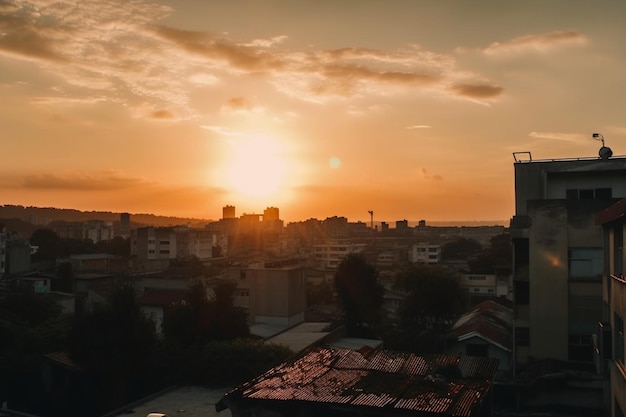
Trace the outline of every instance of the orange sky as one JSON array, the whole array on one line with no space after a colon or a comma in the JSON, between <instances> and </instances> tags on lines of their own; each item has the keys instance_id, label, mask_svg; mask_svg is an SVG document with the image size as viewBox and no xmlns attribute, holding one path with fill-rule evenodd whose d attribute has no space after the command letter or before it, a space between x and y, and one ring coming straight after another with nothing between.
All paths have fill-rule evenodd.
<instances>
[{"instance_id":1,"label":"orange sky","mask_svg":"<svg viewBox=\"0 0 626 417\"><path fill-rule=\"evenodd\" d=\"M285 221L341 215L353 220L369 221L368 209L380 220L508 220L513 213L513 151L531 151L534 159L596 156L601 143L591 140L592 132L601 132L616 155L624 154L626 82L626 24L626 2L620 0L597 2L566 0L507 2L496 0L438 2L422 0L297 2L289 0L211 1L198 0L146 1L84 0L66 3L49 0L0 2L0 118L3 157L0 169L1 203L209 218L220 218L222 205L235 204L238 215L278 206Z\"/></svg>"}]
</instances>

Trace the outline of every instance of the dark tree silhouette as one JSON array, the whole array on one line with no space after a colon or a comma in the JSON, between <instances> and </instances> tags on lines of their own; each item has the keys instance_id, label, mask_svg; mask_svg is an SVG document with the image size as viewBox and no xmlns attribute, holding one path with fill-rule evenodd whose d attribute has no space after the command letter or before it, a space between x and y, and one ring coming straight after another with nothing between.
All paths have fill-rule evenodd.
<instances>
[{"instance_id":1,"label":"dark tree silhouette","mask_svg":"<svg viewBox=\"0 0 626 417\"><path fill-rule=\"evenodd\" d=\"M373 337L378 331L378 326L381 320L381 310L383 302L384 288L378 281L378 271L373 265L369 264L361 254L349 254L340 263L334 276L334 284L344 315L346 331L349 336L362 336Z\"/></svg>"},{"instance_id":2,"label":"dark tree silhouette","mask_svg":"<svg viewBox=\"0 0 626 417\"><path fill-rule=\"evenodd\" d=\"M147 390L155 389L154 382L149 378L154 377L151 364L158 347L154 322L142 313L136 300L134 287L130 283L126 282L118 285L114 288L107 303L96 305L85 313L76 315L69 337L69 355L82 368L85 380L82 403L78 408L84 414L103 413L139 397L147 394Z\"/></svg>"},{"instance_id":3,"label":"dark tree silhouette","mask_svg":"<svg viewBox=\"0 0 626 417\"><path fill-rule=\"evenodd\" d=\"M475 240L467 238L459 238L459 239L449 242L444 245L442 249L442 260L463 259L467 259L472 256L478 253L482 250L481 244Z\"/></svg>"},{"instance_id":4,"label":"dark tree silhouette","mask_svg":"<svg viewBox=\"0 0 626 417\"><path fill-rule=\"evenodd\" d=\"M513 251L510 234L500 234L491 238L489 247L482 251L473 259L469 263L470 268L473 273L488 274L492 274L498 271L505 274L511 273L512 267L512 257Z\"/></svg>"},{"instance_id":5,"label":"dark tree silhouette","mask_svg":"<svg viewBox=\"0 0 626 417\"><path fill-rule=\"evenodd\" d=\"M399 310L399 325L396 332L390 335L389 345L395 348L423 353L433 352L439 350L439 344L453 322L464 310L467 304L465 291L461 287L456 276L449 270L441 267L424 265L416 265L411 268L398 274L395 287L408 293Z\"/></svg>"},{"instance_id":6,"label":"dark tree silhouette","mask_svg":"<svg viewBox=\"0 0 626 417\"><path fill-rule=\"evenodd\" d=\"M44 228L42 229L38 229L31 235L30 244L38 247L37 252L32 255L33 261L53 261L60 255L61 249L61 239L53 230Z\"/></svg>"},{"instance_id":7,"label":"dark tree silhouette","mask_svg":"<svg viewBox=\"0 0 626 417\"><path fill-rule=\"evenodd\" d=\"M166 339L171 348L180 349L186 349L192 347L200 348L210 340L231 340L236 338L249 336L249 327L247 323L247 313L242 309L234 306L234 291L237 285L229 281L222 281L208 291L203 281L197 281L190 288L184 300L170 307L166 312L163 324L163 331Z\"/></svg>"}]
</instances>

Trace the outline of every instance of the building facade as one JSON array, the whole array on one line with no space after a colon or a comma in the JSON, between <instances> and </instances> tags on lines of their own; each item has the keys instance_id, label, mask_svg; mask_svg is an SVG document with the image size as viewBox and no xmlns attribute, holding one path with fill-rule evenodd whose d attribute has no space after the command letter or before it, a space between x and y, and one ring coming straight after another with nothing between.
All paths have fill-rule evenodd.
<instances>
[{"instance_id":1,"label":"building facade","mask_svg":"<svg viewBox=\"0 0 626 417\"><path fill-rule=\"evenodd\" d=\"M523 161L516 159L514 164L515 178L515 215L511 221L511 233L514 251L514 343L516 364L523 366L532 360L553 359L584 364L593 362L593 337L597 332L597 324L602 318L602 294L603 246L602 229L594 222L598 213L626 194L626 157L547 160L534 161L530 157Z\"/></svg>"}]
</instances>

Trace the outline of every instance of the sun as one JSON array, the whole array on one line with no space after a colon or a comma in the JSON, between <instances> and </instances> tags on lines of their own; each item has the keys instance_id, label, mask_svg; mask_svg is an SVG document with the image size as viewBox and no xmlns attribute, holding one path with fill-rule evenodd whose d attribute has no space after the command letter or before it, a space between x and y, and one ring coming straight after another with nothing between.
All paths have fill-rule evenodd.
<instances>
[{"instance_id":1,"label":"sun","mask_svg":"<svg viewBox=\"0 0 626 417\"><path fill-rule=\"evenodd\" d=\"M251 198L264 199L280 197L284 187L287 173L287 162L282 148L279 141L263 136L240 137L229 140L229 151L227 167L225 169L227 187L232 193Z\"/></svg>"}]
</instances>

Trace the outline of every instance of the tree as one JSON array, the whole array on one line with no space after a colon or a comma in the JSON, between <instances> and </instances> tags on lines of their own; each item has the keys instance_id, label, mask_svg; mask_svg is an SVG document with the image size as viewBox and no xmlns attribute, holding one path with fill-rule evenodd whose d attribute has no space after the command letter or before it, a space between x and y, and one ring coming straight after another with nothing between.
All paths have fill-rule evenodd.
<instances>
[{"instance_id":1,"label":"tree","mask_svg":"<svg viewBox=\"0 0 626 417\"><path fill-rule=\"evenodd\" d=\"M122 282L115 287L106 303L96 305L91 309L75 316L68 343L70 357L82 368L85 379L82 405L87 409L74 410L83 414L102 413L145 395L147 390L163 388L162 386L155 387L150 377L152 360L157 352L158 342L156 335L154 322L142 313L136 299L134 286L128 282Z\"/></svg>"},{"instance_id":2,"label":"tree","mask_svg":"<svg viewBox=\"0 0 626 417\"><path fill-rule=\"evenodd\" d=\"M478 241L468 238L459 238L459 239L449 242L444 245L442 249L442 260L461 259L467 259L472 256L481 251L482 247Z\"/></svg>"},{"instance_id":3,"label":"tree","mask_svg":"<svg viewBox=\"0 0 626 417\"><path fill-rule=\"evenodd\" d=\"M503 273L507 274L511 272L512 268L512 259L513 249L510 236L509 234L501 234L495 236L490 239L490 246L480 253L473 259L469 263L470 269L472 273L487 274L491 274L498 270Z\"/></svg>"},{"instance_id":4,"label":"tree","mask_svg":"<svg viewBox=\"0 0 626 417\"><path fill-rule=\"evenodd\" d=\"M438 343L442 340L452 323L464 310L466 306L466 293L461 287L455 275L450 271L441 267L425 265L416 265L398 274L395 285L399 289L404 291L408 294L399 309L399 321L397 329L391 336L388 344L398 349L427 353L438 350Z\"/></svg>"},{"instance_id":5,"label":"tree","mask_svg":"<svg viewBox=\"0 0 626 417\"><path fill-rule=\"evenodd\" d=\"M361 254L349 254L340 262L334 277L334 284L344 315L346 331L349 336L363 336L370 337L374 336L381 321L381 310L383 302L384 288L378 281L378 271L373 265L369 264Z\"/></svg>"},{"instance_id":6,"label":"tree","mask_svg":"<svg viewBox=\"0 0 626 417\"><path fill-rule=\"evenodd\" d=\"M210 340L231 340L236 338L249 336L249 327L247 323L247 313L242 309L234 306L234 292L237 284L229 281L223 281L217 284L209 291L202 281L197 281L190 288L186 295L184 300L170 307L166 312L163 324L163 331L170 348L185 349L192 347L200 348Z\"/></svg>"},{"instance_id":7,"label":"tree","mask_svg":"<svg viewBox=\"0 0 626 417\"><path fill-rule=\"evenodd\" d=\"M32 255L33 261L53 261L60 255L61 247L61 239L53 230L44 228L42 229L37 229L31 236L30 241L30 245L38 247L37 252Z\"/></svg>"}]
</instances>

